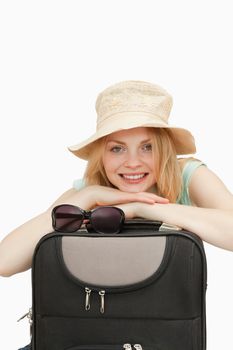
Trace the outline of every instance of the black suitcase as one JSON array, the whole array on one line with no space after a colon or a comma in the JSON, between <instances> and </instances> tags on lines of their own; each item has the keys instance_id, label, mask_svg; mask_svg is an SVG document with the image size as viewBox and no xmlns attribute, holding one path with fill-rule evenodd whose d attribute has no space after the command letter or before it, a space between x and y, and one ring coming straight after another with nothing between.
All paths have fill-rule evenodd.
<instances>
[{"instance_id":1,"label":"black suitcase","mask_svg":"<svg viewBox=\"0 0 233 350\"><path fill-rule=\"evenodd\" d=\"M198 236L187 231L175 229L155 221L139 220L131 220L126 222L121 233L113 235L88 232L84 227L74 233L62 233L54 232L46 235L38 243L33 257L32 278L33 303L32 308L32 350L116 350L120 349L145 350L206 350L206 326L205 299L207 280L206 258L202 242Z\"/></svg>"}]
</instances>

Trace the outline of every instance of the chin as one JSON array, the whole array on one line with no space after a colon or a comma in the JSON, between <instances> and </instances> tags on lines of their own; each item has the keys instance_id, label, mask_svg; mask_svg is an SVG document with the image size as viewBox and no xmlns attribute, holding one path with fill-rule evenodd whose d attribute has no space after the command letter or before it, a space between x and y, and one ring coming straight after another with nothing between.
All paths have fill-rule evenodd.
<instances>
[{"instance_id":1,"label":"chin","mask_svg":"<svg viewBox=\"0 0 233 350\"><path fill-rule=\"evenodd\" d=\"M149 188L147 187L142 187L134 185L130 186L120 186L119 187L118 186L119 190L126 192L134 193L143 192L147 192Z\"/></svg>"}]
</instances>

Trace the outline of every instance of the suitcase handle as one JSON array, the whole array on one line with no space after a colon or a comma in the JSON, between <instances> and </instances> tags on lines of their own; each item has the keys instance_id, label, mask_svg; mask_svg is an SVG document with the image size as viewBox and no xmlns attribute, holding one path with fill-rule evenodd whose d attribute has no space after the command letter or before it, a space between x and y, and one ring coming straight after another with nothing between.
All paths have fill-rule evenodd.
<instances>
[{"instance_id":1,"label":"suitcase handle","mask_svg":"<svg viewBox=\"0 0 233 350\"><path fill-rule=\"evenodd\" d=\"M181 227L174 225L169 224L164 222L152 220L140 219L129 219L131 220L126 220L124 224L124 228L130 227L131 228L135 225L136 225L138 229L138 225L143 226L150 228L154 226L156 230L165 232L168 231L181 231L182 229Z\"/></svg>"}]
</instances>

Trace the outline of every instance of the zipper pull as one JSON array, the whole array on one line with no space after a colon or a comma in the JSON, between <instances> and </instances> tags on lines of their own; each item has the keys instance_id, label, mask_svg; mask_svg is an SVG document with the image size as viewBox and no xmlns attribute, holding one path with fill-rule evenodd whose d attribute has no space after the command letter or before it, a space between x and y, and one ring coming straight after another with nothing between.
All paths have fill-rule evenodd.
<instances>
[{"instance_id":1,"label":"zipper pull","mask_svg":"<svg viewBox=\"0 0 233 350\"><path fill-rule=\"evenodd\" d=\"M28 321L30 325L30 338L32 338L32 326L33 322L32 313L32 308L29 308L29 311L17 320L17 322L18 322L25 318L26 316L28 319Z\"/></svg>"},{"instance_id":2,"label":"zipper pull","mask_svg":"<svg viewBox=\"0 0 233 350\"><path fill-rule=\"evenodd\" d=\"M27 318L28 313L27 311L27 313L20 317L17 321L18 322L25 318L26 316Z\"/></svg>"},{"instance_id":3,"label":"zipper pull","mask_svg":"<svg viewBox=\"0 0 233 350\"><path fill-rule=\"evenodd\" d=\"M104 302L105 290L101 290L100 292L99 290L99 294L101 298L101 302L100 311L102 313L104 313L104 306L105 308Z\"/></svg>"},{"instance_id":4,"label":"zipper pull","mask_svg":"<svg viewBox=\"0 0 233 350\"><path fill-rule=\"evenodd\" d=\"M32 313L32 308L30 308L28 313L28 317L27 315L29 322L29 324L32 325L33 324Z\"/></svg>"},{"instance_id":5,"label":"zipper pull","mask_svg":"<svg viewBox=\"0 0 233 350\"><path fill-rule=\"evenodd\" d=\"M131 344L127 343L123 345L123 348L126 350L132 350L132 348Z\"/></svg>"},{"instance_id":6,"label":"zipper pull","mask_svg":"<svg viewBox=\"0 0 233 350\"><path fill-rule=\"evenodd\" d=\"M17 321L18 322L25 318L26 316L28 319L30 324L32 324L32 308L30 308L28 312L19 318Z\"/></svg>"},{"instance_id":7,"label":"zipper pull","mask_svg":"<svg viewBox=\"0 0 233 350\"><path fill-rule=\"evenodd\" d=\"M141 345L139 344L134 344L134 348L137 350L143 350Z\"/></svg>"},{"instance_id":8,"label":"zipper pull","mask_svg":"<svg viewBox=\"0 0 233 350\"><path fill-rule=\"evenodd\" d=\"M85 288L86 295L85 302L85 310L88 310L86 311L90 310L90 295L92 290L90 288L86 287Z\"/></svg>"}]
</instances>

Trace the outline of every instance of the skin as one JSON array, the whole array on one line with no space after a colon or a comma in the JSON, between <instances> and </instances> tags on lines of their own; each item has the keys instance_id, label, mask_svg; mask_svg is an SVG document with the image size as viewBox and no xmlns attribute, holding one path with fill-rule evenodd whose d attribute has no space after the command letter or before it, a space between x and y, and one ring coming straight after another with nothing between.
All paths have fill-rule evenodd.
<instances>
[{"instance_id":1,"label":"skin","mask_svg":"<svg viewBox=\"0 0 233 350\"><path fill-rule=\"evenodd\" d=\"M88 186L79 191L72 188L64 193L44 212L28 221L11 232L0 242L0 276L9 276L26 270L31 267L33 252L38 241L47 233L52 232L51 217L51 211L54 206L65 203L76 205L87 210L91 209L98 205L112 205L120 207L125 213L126 218L141 217L147 219L156 220L179 226L198 235L204 241L221 248L233 251L233 196L219 178L210 169L202 166L196 169L192 176L189 186L190 199L194 205L189 206L172 203L153 192L156 181L156 175L153 169L152 154L148 142L141 142L147 140L149 135L146 128L137 128L119 132L109 135L103 157L103 161L108 178L117 188L112 188L98 185ZM147 174L143 180L122 180L122 174L128 175L139 174ZM118 143L110 143L117 137Z\"/></svg>"},{"instance_id":2,"label":"skin","mask_svg":"<svg viewBox=\"0 0 233 350\"><path fill-rule=\"evenodd\" d=\"M151 141L151 136L147 128L135 128L130 130L125 130L113 133L107 137L103 158L103 163L107 177L112 184L121 191L130 192L155 192L156 177Z\"/></svg>"}]
</instances>

